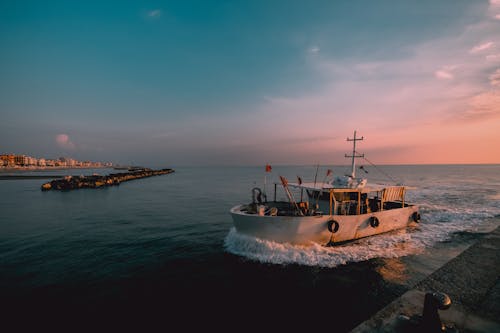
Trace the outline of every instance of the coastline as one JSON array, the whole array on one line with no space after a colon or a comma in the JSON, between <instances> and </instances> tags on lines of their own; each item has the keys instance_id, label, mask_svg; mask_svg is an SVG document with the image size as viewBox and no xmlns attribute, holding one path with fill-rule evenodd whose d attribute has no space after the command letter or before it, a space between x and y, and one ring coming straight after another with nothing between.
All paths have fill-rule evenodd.
<instances>
[{"instance_id":1,"label":"coastline","mask_svg":"<svg viewBox=\"0 0 500 333\"><path fill-rule=\"evenodd\" d=\"M0 180L14 180L33 179L59 179L64 177L66 176L60 175L4 175L0 174Z\"/></svg>"},{"instance_id":2,"label":"coastline","mask_svg":"<svg viewBox=\"0 0 500 333\"><path fill-rule=\"evenodd\" d=\"M0 168L0 174L2 173L19 172L37 172L60 170L70 170L74 169L78 170L83 169L111 169L114 167L104 166L81 166L75 167L62 166L59 166L55 167L24 167L8 168L4 167Z\"/></svg>"}]
</instances>

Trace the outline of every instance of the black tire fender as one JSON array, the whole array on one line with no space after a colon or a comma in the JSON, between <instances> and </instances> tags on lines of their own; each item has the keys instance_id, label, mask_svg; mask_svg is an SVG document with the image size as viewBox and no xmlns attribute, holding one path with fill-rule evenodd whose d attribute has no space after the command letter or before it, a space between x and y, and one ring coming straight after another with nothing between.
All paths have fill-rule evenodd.
<instances>
[{"instance_id":1,"label":"black tire fender","mask_svg":"<svg viewBox=\"0 0 500 333\"><path fill-rule=\"evenodd\" d=\"M421 219L421 216L419 212L415 212L412 214L412 218L414 222L419 223Z\"/></svg>"},{"instance_id":2,"label":"black tire fender","mask_svg":"<svg viewBox=\"0 0 500 333\"><path fill-rule=\"evenodd\" d=\"M339 229L339 223L333 219L329 219L327 223L328 230L332 233L336 233Z\"/></svg>"},{"instance_id":3,"label":"black tire fender","mask_svg":"<svg viewBox=\"0 0 500 333\"><path fill-rule=\"evenodd\" d=\"M376 228L378 227L380 223L379 224L379 219L375 216L371 216L369 220L370 225L371 227Z\"/></svg>"}]
</instances>

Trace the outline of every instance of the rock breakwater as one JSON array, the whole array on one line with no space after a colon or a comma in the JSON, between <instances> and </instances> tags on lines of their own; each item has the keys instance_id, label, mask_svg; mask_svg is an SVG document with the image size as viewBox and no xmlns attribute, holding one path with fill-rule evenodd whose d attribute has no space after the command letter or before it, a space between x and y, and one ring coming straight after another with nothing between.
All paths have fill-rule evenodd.
<instances>
[{"instance_id":1,"label":"rock breakwater","mask_svg":"<svg viewBox=\"0 0 500 333\"><path fill-rule=\"evenodd\" d=\"M138 179L174 173L173 169L166 168L168 169L153 170L145 167L144 169L121 173L115 173L103 176L99 175L83 176L73 177L75 176L68 176L61 179L56 179L46 183L42 184L41 189L43 191L56 190L71 190L85 188L101 188L101 187L118 185L123 182Z\"/></svg>"}]
</instances>

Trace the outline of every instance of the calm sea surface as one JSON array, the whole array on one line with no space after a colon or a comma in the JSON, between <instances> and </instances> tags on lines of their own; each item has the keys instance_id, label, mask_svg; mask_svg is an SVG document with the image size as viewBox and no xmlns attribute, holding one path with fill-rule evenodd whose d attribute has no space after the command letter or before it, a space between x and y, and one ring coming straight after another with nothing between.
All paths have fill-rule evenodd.
<instances>
[{"instance_id":1,"label":"calm sea surface","mask_svg":"<svg viewBox=\"0 0 500 333\"><path fill-rule=\"evenodd\" d=\"M407 194L407 201L421 205L422 221L417 227L361 240L336 247L283 245L236 234L228 210L233 206L251 201L251 187L264 186L264 167L178 167L173 174L132 181L114 187L63 192L41 192L40 185L47 180L0 180L0 292L3 308L13 315L43 313L44 321L51 323L50 314L59 314L53 318L57 323L64 316L75 319L84 312L87 319L139 314L153 317L158 321L182 323L187 328L201 323L223 328L235 320L247 328L271 324L283 328L295 328L301 325L326 329L334 327L337 332L348 331L440 266L498 224L500 213L500 165L442 165L438 166L390 166L375 168L367 166L369 182L388 183L386 175L415 188ZM315 167L273 166L273 172L267 175L267 192L271 198L272 184L281 174L294 182L298 174L306 181L314 179ZM64 170L52 174L90 174L91 170ZM326 167L319 167L318 182L324 178ZM334 167L334 175L347 172L345 167ZM97 170L104 175L114 170Z\"/></svg>"}]
</instances>

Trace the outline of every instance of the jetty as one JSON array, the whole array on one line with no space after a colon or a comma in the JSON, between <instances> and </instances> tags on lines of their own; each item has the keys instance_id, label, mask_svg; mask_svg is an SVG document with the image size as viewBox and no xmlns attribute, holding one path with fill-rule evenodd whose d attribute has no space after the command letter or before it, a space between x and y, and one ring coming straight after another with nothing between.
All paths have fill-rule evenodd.
<instances>
[{"instance_id":1,"label":"jetty","mask_svg":"<svg viewBox=\"0 0 500 333\"><path fill-rule=\"evenodd\" d=\"M114 173L103 176L99 175L83 176L67 176L60 179L55 179L41 185L41 191L58 190L64 190L62 191L86 188L100 188L108 186L115 186L120 184L120 183L132 180L145 178L173 173L175 170L168 168L164 169L154 170L147 168L143 168L143 169L120 173Z\"/></svg>"},{"instance_id":2,"label":"jetty","mask_svg":"<svg viewBox=\"0 0 500 333\"><path fill-rule=\"evenodd\" d=\"M381 333L446 332L472 332L479 333L500 332L500 227L497 227L463 252L430 275L370 318L353 329L351 333L377 332Z\"/></svg>"}]
</instances>

